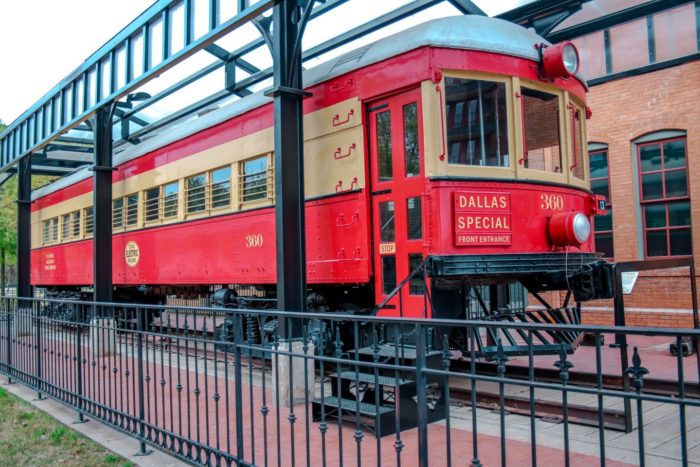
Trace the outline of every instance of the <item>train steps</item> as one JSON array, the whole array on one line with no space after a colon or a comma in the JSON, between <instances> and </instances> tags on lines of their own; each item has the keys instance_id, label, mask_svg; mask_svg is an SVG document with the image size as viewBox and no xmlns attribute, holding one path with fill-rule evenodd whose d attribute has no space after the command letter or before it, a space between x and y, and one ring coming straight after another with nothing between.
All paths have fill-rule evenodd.
<instances>
[{"instance_id":1,"label":"train steps","mask_svg":"<svg viewBox=\"0 0 700 467\"><path fill-rule=\"evenodd\" d=\"M398 349L392 345L384 345L377 348L370 347L348 351L349 356L357 355L362 361L372 361L376 358L383 364L396 364L397 349L399 353L398 365L414 369L405 371L383 370L372 371L368 366L348 364L341 365L341 369L327 375L327 384L330 388L329 395L315 399L312 404L314 421L340 420L353 426L358 425L380 437L397 433L397 422L401 431L416 427L418 418L417 388L415 379L416 357L416 349L405 345ZM445 417L444 389L439 382L428 382L428 403L426 407L429 422L440 420ZM429 367L436 367L440 360L440 351L428 351L425 356Z\"/></svg>"}]
</instances>

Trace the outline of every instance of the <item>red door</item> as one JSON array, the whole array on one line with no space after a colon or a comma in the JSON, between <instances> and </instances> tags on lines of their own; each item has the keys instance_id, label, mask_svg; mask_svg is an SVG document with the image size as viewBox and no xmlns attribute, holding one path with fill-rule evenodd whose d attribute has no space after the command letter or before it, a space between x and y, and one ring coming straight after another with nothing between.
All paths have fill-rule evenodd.
<instances>
[{"instance_id":1,"label":"red door","mask_svg":"<svg viewBox=\"0 0 700 467\"><path fill-rule=\"evenodd\" d=\"M382 303L412 271L422 263L424 254L423 196L425 185L424 173L420 89L416 89L369 104L368 119L370 130L371 176L375 279L375 297L377 304ZM423 274L419 272L394 295L380 312L381 315L419 317L429 315L425 298Z\"/></svg>"}]
</instances>

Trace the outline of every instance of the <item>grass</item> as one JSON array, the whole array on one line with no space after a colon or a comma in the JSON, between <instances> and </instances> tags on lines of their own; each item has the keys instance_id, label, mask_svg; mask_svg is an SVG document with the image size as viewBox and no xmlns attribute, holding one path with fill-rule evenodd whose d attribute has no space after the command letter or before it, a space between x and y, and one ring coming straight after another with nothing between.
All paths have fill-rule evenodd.
<instances>
[{"instance_id":1,"label":"grass","mask_svg":"<svg viewBox=\"0 0 700 467\"><path fill-rule=\"evenodd\" d=\"M48 415L20 399L0 387L0 465L33 466L61 465L66 466L108 466L133 467L131 463L57 421Z\"/></svg>"}]
</instances>

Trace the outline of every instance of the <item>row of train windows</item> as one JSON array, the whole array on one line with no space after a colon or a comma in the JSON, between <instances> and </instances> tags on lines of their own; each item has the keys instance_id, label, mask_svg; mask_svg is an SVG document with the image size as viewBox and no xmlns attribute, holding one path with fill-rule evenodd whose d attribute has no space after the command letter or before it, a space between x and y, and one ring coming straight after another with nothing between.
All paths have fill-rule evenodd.
<instances>
[{"instance_id":1,"label":"row of train windows","mask_svg":"<svg viewBox=\"0 0 700 467\"><path fill-rule=\"evenodd\" d=\"M142 210L142 221L147 224L159 221L176 220L180 211L180 180L144 190L142 195L138 192L114 199L112 203L112 226L116 229L132 227L139 224L139 206ZM198 213L230 207L232 199L231 165L184 178L184 195L182 199L185 215ZM271 170L268 166L267 156L240 162L238 201L242 204L271 197ZM89 207L43 221L43 243L59 242L59 221L61 241L75 240L93 234L93 208ZM84 221L81 225L81 216Z\"/></svg>"}]
</instances>

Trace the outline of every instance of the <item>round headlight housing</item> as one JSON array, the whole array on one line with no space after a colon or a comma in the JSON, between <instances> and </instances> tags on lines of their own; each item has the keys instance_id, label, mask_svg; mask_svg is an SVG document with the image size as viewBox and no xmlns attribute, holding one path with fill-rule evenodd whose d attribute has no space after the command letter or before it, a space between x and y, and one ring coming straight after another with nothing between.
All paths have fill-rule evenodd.
<instances>
[{"instance_id":1,"label":"round headlight housing","mask_svg":"<svg viewBox=\"0 0 700 467\"><path fill-rule=\"evenodd\" d=\"M578 52L573 43L566 41L555 45L544 48L542 55L542 64L546 75L551 78L566 78L577 73L580 66L580 61Z\"/></svg>"},{"instance_id":2,"label":"round headlight housing","mask_svg":"<svg viewBox=\"0 0 700 467\"><path fill-rule=\"evenodd\" d=\"M550 219L548 231L552 243L558 246L579 246L589 240L591 233L591 225L587 216L580 212L563 212L554 214Z\"/></svg>"}]
</instances>

